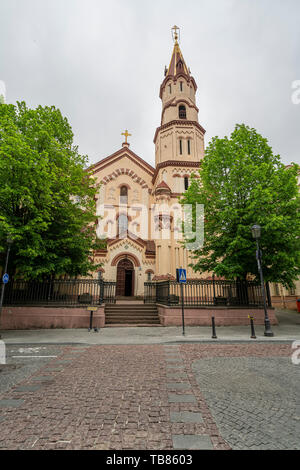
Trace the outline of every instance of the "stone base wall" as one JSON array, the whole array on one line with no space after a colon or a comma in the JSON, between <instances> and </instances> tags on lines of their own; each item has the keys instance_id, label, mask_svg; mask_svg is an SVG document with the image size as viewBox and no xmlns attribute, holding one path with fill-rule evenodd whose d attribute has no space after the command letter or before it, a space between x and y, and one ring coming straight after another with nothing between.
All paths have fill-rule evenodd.
<instances>
[{"instance_id":1,"label":"stone base wall","mask_svg":"<svg viewBox=\"0 0 300 470\"><path fill-rule=\"evenodd\" d=\"M299 299L300 295L296 296L297 295L292 295L288 296L272 296L272 303L273 307L278 308L293 310L297 310L297 299Z\"/></svg>"},{"instance_id":2,"label":"stone base wall","mask_svg":"<svg viewBox=\"0 0 300 470\"><path fill-rule=\"evenodd\" d=\"M254 324L260 325L264 324L264 309L234 308L215 307L211 308L187 308L184 309L184 318L186 326L211 326L211 319L214 315L216 326L250 325L250 321L248 317L250 315L254 317ZM182 326L182 311L180 307L157 305L159 314L160 321L163 326ZM268 315L272 325L277 325L278 323L275 315L275 311L273 308L268 310Z\"/></svg>"},{"instance_id":3,"label":"stone base wall","mask_svg":"<svg viewBox=\"0 0 300 470\"><path fill-rule=\"evenodd\" d=\"M0 327L2 330L17 329L35 329L64 328L68 329L77 328L88 328L90 324L90 312L84 307L31 307L4 307L1 314ZM96 308L98 310L93 312L93 327L104 327L105 323L104 306Z\"/></svg>"}]
</instances>

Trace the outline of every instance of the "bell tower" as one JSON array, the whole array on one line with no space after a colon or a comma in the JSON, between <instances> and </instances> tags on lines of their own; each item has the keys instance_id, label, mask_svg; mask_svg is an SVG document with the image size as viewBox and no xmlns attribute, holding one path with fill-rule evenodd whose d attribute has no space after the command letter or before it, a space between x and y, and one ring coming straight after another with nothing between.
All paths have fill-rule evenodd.
<instances>
[{"instance_id":1,"label":"bell tower","mask_svg":"<svg viewBox=\"0 0 300 470\"><path fill-rule=\"evenodd\" d=\"M191 261L190 255L180 242L181 236L181 226L177 221L181 213L181 209L178 199L189 186L191 175L197 172L204 154L204 137L205 131L198 121L198 109L196 103L197 85L183 57L179 44L180 32L178 27L174 26L171 31L174 45L169 67L165 69L165 75L160 88L160 98L162 102L161 124L157 129L154 137L156 170L153 179L153 199L158 212L155 218L156 228L160 236L155 240L156 250L156 279L175 278L176 268L181 266L187 269L188 278L194 275L189 265Z\"/></svg>"},{"instance_id":2,"label":"bell tower","mask_svg":"<svg viewBox=\"0 0 300 470\"><path fill-rule=\"evenodd\" d=\"M165 77L160 87L160 98L162 101L161 125L157 129L154 137L156 161L156 167L167 162L200 162L204 155L204 137L205 131L199 123L198 118L198 114L199 110L196 104L196 97L197 85L188 68L183 57L179 44L179 28L175 25L172 29L172 34L174 46L169 67L165 69Z\"/></svg>"}]
</instances>

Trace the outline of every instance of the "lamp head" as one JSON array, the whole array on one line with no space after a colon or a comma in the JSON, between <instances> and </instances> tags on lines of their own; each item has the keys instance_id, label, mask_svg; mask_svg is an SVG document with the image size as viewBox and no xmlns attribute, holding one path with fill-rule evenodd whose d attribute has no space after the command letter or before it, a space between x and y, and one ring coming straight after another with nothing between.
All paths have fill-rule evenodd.
<instances>
[{"instance_id":1,"label":"lamp head","mask_svg":"<svg viewBox=\"0 0 300 470\"><path fill-rule=\"evenodd\" d=\"M257 240L260 239L261 235L261 226L259 225L253 225L251 228L253 238Z\"/></svg>"}]
</instances>

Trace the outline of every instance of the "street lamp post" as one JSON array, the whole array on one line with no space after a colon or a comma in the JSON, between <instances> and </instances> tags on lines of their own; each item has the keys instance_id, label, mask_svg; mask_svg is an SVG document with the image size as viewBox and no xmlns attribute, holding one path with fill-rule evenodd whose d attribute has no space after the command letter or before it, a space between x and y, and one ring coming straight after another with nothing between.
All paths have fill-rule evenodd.
<instances>
[{"instance_id":1,"label":"street lamp post","mask_svg":"<svg viewBox=\"0 0 300 470\"><path fill-rule=\"evenodd\" d=\"M259 240L261 236L261 227L258 225L253 225L251 229L252 231L252 235L256 242L257 247L256 256L259 274L260 275L261 287L263 299L265 319L265 328L264 335L270 337L274 336L274 335L271 329L270 321L268 316L267 307L266 296L264 282L262 267L262 253L260 249L259 242Z\"/></svg>"},{"instance_id":2,"label":"street lamp post","mask_svg":"<svg viewBox=\"0 0 300 470\"><path fill-rule=\"evenodd\" d=\"M5 266L4 270L4 274L8 273L7 272L8 263L10 250L12 245L13 241L9 236L7 239L7 246L8 244L7 250ZM4 297L5 286L5 282L2 281L2 285L0 303L0 326L1 324L1 319L2 309ZM1 339L1 334L0 337Z\"/></svg>"}]
</instances>

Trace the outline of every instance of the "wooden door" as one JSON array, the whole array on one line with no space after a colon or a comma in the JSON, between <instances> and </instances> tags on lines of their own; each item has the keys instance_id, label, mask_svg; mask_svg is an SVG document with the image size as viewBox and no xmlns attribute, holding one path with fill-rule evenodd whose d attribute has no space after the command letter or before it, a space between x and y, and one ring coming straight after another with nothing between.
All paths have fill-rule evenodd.
<instances>
[{"instance_id":1,"label":"wooden door","mask_svg":"<svg viewBox=\"0 0 300 470\"><path fill-rule=\"evenodd\" d=\"M134 269L133 265L131 261L127 259L123 259L118 263L117 270L117 275L116 296L129 296L133 295L134 279ZM131 272L131 277L130 275Z\"/></svg>"}]
</instances>

